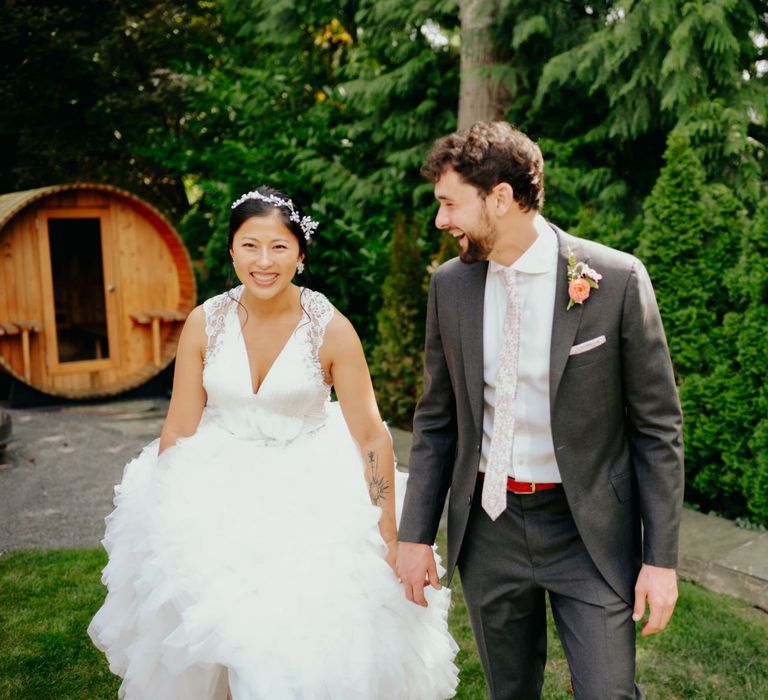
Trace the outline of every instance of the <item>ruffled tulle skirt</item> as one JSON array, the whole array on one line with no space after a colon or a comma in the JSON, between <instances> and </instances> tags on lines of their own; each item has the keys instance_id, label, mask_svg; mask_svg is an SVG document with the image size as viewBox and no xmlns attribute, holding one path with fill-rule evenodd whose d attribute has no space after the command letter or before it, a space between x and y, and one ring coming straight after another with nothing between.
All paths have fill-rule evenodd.
<instances>
[{"instance_id":1,"label":"ruffled tulle skirt","mask_svg":"<svg viewBox=\"0 0 768 700\"><path fill-rule=\"evenodd\" d=\"M223 700L228 682L235 700L428 700L452 697L457 683L456 646L446 629L450 591L427 589L430 605L424 609L406 601L401 586L384 559L385 548L378 530L379 511L368 500L360 456L337 411L332 411L326 426L283 447L240 439L213 423L202 424L196 434L157 456L157 441L152 442L125 469L103 542L110 559L102 575L109 594L87 630L96 645L106 653L112 671L124 678L119 697L131 700Z\"/></svg>"}]
</instances>

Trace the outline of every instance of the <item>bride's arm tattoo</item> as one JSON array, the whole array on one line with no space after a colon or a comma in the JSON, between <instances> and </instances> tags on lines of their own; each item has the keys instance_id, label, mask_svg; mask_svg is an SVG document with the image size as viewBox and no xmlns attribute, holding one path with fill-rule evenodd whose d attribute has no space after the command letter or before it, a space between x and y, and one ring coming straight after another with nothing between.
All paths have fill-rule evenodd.
<instances>
[{"instance_id":1,"label":"bride's arm tattoo","mask_svg":"<svg viewBox=\"0 0 768 700\"><path fill-rule=\"evenodd\" d=\"M390 489L390 484L386 477L379 472L379 459L377 453L371 450L367 454L367 464L370 477L368 481L369 493L372 504L377 505L387 497L387 493Z\"/></svg>"}]
</instances>

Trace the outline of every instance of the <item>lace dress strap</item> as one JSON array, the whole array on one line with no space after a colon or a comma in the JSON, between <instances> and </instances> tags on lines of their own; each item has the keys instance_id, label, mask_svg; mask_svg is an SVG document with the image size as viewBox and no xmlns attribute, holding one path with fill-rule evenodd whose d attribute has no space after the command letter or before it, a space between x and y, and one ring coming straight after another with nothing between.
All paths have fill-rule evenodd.
<instances>
[{"instance_id":1,"label":"lace dress strap","mask_svg":"<svg viewBox=\"0 0 768 700\"><path fill-rule=\"evenodd\" d=\"M204 360L206 366L215 356L221 347L227 318L238 302L243 290L242 284L233 289L215 296L206 300L203 304L205 316L205 327L207 338L207 343Z\"/></svg>"},{"instance_id":2,"label":"lace dress strap","mask_svg":"<svg viewBox=\"0 0 768 700\"><path fill-rule=\"evenodd\" d=\"M323 342L326 328L334 313L334 307L323 294L312 290L305 289L302 298L302 304L305 312L309 319L309 325L306 335L308 347L308 358L319 384L325 385L325 377L319 355Z\"/></svg>"}]
</instances>

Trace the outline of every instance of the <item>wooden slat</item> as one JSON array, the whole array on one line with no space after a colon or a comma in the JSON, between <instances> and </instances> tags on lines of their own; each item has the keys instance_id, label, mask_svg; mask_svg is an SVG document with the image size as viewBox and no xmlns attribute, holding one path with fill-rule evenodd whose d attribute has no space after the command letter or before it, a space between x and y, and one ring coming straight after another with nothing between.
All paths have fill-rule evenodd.
<instances>
[{"instance_id":1,"label":"wooden slat","mask_svg":"<svg viewBox=\"0 0 768 700\"><path fill-rule=\"evenodd\" d=\"M94 190L76 190L76 206L81 207L88 207L95 208L102 207L107 208L110 204L110 196L103 192Z\"/></svg>"},{"instance_id":2,"label":"wooden slat","mask_svg":"<svg viewBox=\"0 0 768 700\"><path fill-rule=\"evenodd\" d=\"M156 317L152 319L152 339L153 359L156 366L161 367L161 355L160 332L160 319Z\"/></svg>"},{"instance_id":3,"label":"wooden slat","mask_svg":"<svg viewBox=\"0 0 768 700\"><path fill-rule=\"evenodd\" d=\"M45 361L46 377L44 381L43 391L51 380L50 369L58 360L58 348L51 261L47 218L36 212L34 216L39 216L39 223L36 227L37 248L40 267L40 299L43 311L43 315L45 346L43 350L45 354Z\"/></svg>"},{"instance_id":4,"label":"wooden slat","mask_svg":"<svg viewBox=\"0 0 768 700\"><path fill-rule=\"evenodd\" d=\"M122 201L115 204L116 218L114 232L116 236L116 250L119 263L116 279L117 295L119 306L125 314L121 319L121 353L124 367L133 371L149 362L150 358L145 336L141 330L134 328L131 319L136 320L132 314L127 313L131 309L141 309L148 306L136 298L137 292L142 289L138 275L143 265L137 246L134 224L135 215L131 207ZM151 319L136 321L148 324Z\"/></svg>"},{"instance_id":5,"label":"wooden slat","mask_svg":"<svg viewBox=\"0 0 768 700\"><path fill-rule=\"evenodd\" d=\"M22 343L23 365L24 377L28 383L31 379L31 360L30 356L29 329L25 328L22 331Z\"/></svg>"},{"instance_id":6,"label":"wooden slat","mask_svg":"<svg viewBox=\"0 0 768 700\"><path fill-rule=\"evenodd\" d=\"M107 342L109 350L109 356L115 366L121 366L122 362L121 348L119 344L120 332L119 311L115 292L117 276L115 266L120 263L115 258L115 233L113 227L113 213L110 208L99 217L101 240L102 264L104 287L100 292L104 297L105 319L107 327ZM104 204L103 194L98 192L98 196ZM82 197L86 193L80 193Z\"/></svg>"},{"instance_id":7,"label":"wooden slat","mask_svg":"<svg viewBox=\"0 0 768 700\"><path fill-rule=\"evenodd\" d=\"M8 233L8 249L4 251L3 260L3 270L2 275L4 279L5 292L6 296L6 310L7 314L6 319L19 318L18 294L19 288L22 282L19 278L16 272L16 260L18 252L23 243L20 233L20 223L14 220L9 228Z\"/></svg>"},{"instance_id":8,"label":"wooden slat","mask_svg":"<svg viewBox=\"0 0 768 700\"><path fill-rule=\"evenodd\" d=\"M31 375L30 384L39 384L45 375L45 363L44 340L41 335L43 328L43 313L40 292L40 270L38 248L36 244L36 234L34 217L27 216L24 229L25 243L23 247L23 254L24 284L27 290L27 302L24 318L35 324L30 330L34 330L37 335L30 339L31 367Z\"/></svg>"},{"instance_id":9,"label":"wooden slat","mask_svg":"<svg viewBox=\"0 0 768 700\"><path fill-rule=\"evenodd\" d=\"M23 246L30 243L24 236L25 227L30 217L17 217L9 222L2 232L2 255L0 259L0 284L2 288L2 303L0 303L0 317L5 325L5 335L17 336L20 331L13 323L13 319L21 317L17 301L18 297L18 288L22 281L17 277L15 260ZM23 361L21 344L15 341L6 345L4 359L13 367L20 376L23 370Z\"/></svg>"}]
</instances>

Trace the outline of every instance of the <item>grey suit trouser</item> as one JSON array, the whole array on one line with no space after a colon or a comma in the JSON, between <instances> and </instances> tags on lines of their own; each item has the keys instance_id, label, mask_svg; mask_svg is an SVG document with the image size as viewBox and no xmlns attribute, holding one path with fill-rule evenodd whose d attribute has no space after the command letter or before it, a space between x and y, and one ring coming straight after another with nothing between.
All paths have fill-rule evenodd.
<instances>
[{"instance_id":1,"label":"grey suit trouser","mask_svg":"<svg viewBox=\"0 0 768 700\"><path fill-rule=\"evenodd\" d=\"M493 522L481 508L481 484L477 485L458 564L463 589L492 700L538 700L542 688L547 645L545 595L548 591L553 615L571 672L575 700L635 700L644 697L635 684L635 623L631 620L632 609L605 581L593 563L578 533L562 488L523 495L507 493L507 509Z\"/></svg>"}]
</instances>

